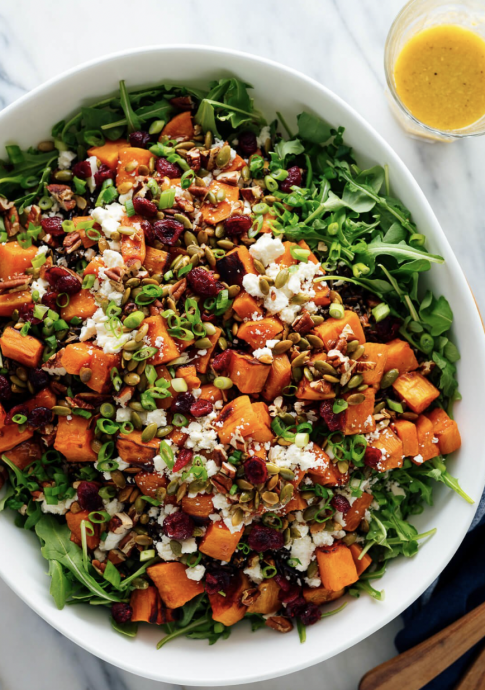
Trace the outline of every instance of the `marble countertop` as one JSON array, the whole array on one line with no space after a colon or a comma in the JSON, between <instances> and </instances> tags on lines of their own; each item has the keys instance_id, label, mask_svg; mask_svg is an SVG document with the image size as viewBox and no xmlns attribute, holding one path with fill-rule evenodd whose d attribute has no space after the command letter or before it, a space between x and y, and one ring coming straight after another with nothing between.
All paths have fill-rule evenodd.
<instances>
[{"instance_id":1,"label":"marble countertop","mask_svg":"<svg viewBox=\"0 0 485 690\"><path fill-rule=\"evenodd\" d=\"M462 141L453 145L424 143L408 138L393 118L387 106L384 89L383 50L389 26L405 0L261 0L185 0L176 4L161 0L145 0L140 4L127 0L42 0L2 0L0 7L0 109L24 93L57 74L83 62L115 51L155 44L194 43L233 48L267 57L300 70L329 87L362 114L398 152L425 192L463 268L480 307L485 311L485 251L476 251L485 244L481 234L485 208L485 197L481 180L485 150L485 138ZM0 690L23 690L29 686L41 690L67 686L71 690L171 690L172 686L148 681L120 671L83 651L47 625L0 581ZM325 687L334 690L353 690L365 671L395 654L393 639L401 624L398 619L344 654L287 678L239 687L255 690L320 689L325 678ZM60 111L51 113L53 123L63 117L62 104L57 104Z\"/></svg>"}]
</instances>

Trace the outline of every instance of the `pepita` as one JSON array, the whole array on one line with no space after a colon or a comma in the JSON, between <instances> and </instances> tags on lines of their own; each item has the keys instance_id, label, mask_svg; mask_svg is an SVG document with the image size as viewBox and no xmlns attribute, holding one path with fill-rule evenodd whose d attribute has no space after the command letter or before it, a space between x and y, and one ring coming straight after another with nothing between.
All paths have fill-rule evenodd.
<instances>
[{"instance_id":1,"label":"pepita","mask_svg":"<svg viewBox=\"0 0 485 690\"><path fill-rule=\"evenodd\" d=\"M360 374L354 374L356 375L352 376L348 382L347 387L350 389L359 387L363 382L363 376Z\"/></svg>"},{"instance_id":2,"label":"pepita","mask_svg":"<svg viewBox=\"0 0 485 690\"><path fill-rule=\"evenodd\" d=\"M285 269L280 270L275 279L275 287L278 289L282 288L287 282L289 278L289 272L287 268L283 268Z\"/></svg>"},{"instance_id":3,"label":"pepita","mask_svg":"<svg viewBox=\"0 0 485 690\"><path fill-rule=\"evenodd\" d=\"M305 351L300 354L293 360L292 359L291 365L292 369L294 369L302 366L307 360L309 356L309 351Z\"/></svg>"},{"instance_id":4,"label":"pepita","mask_svg":"<svg viewBox=\"0 0 485 690\"><path fill-rule=\"evenodd\" d=\"M292 484L288 483L283 488L280 493L280 502L282 505L286 505L291 499L293 497L294 491L294 487Z\"/></svg>"},{"instance_id":5,"label":"pepita","mask_svg":"<svg viewBox=\"0 0 485 690\"><path fill-rule=\"evenodd\" d=\"M279 503L280 499L277 493L269 491L266 491L260 495L264 503L270 506L273 506Z\"/></svg>"},{"instance_id":6,"label":"pepita","mask_svg":"<svg viewBox=\"0 0 485 690\"><path fill-rule=\"evenodd\" d=\"M399 376L399 369L391 369L384 374L381 380L380 387L381 389L385 389L389 387L396 381Z\"/></svg>"},{"instance_id":7,"label":"pepita","mask_svg":"<svg viewBox=\"0 0 485 690\"><path fill-rule=\"evenodd\" d=\"M158 428L156 423L151 423L144 429L141 435L141 440L143 443L147 443L151 441L155 436L157 432L157 428Z\"/></svg>"},{"instance_id":8,"label":"pepita","mask_svg":"<svg viewBox=\"0 0 485 690\"><path fill-rule=\"evenodd\" d=\"M356 393L347 397L347 403L352 406L357 405L362 403L366 400L366 396L364 394L360 393Z\"/></svg>"},{"instance_id":9,"label":"pepita","mask_svg":"<svg viewBox=\"0 0 485 690\"><path fill-rule=\"evenodd\" d=\"M289 340L283 340L278 342L272 349L273 354L276 355L282 354L286 352L293 346L293 342L292 341L288 339Z\"/></svg>"},{"instance_id":10,"label":"pepita","mask_svg":"<svg viewBox=\"0 0 485 690\"><path fill-rule=\"evenodd\" d=\"M313 348L318 349L322 349L324 345L323 341L317 336L309 334L306 337L307 341L311 344Z\"/></svg>"},{"instance_id":11,"label":"pepita","mask_svg":"<svg viewBox=\"0 0 485 690\"><path fill-rule=\"evenodd\" d=\"M259 288L262 294L264 295L268 295L270 291L270 287L268 282L266 278L260 276L259 281Z\"/></svg>"}]
</instances>

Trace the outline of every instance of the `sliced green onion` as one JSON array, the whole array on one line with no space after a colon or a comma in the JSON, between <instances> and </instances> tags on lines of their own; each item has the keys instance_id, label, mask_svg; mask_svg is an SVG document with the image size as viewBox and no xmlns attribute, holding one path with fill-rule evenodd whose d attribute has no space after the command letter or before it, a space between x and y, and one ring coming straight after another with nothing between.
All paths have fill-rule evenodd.
<instances>
[{"instance_id":1,"label":"sliced green onion","mask_svg":"<svg viewBox=\"0 0 485 690\"><path fill-rule=\"evenodd\" d=\"M23 324L21 329L20 330L20 335L24 337L27 336L31 326L30 322L27 322Z\"/></svg>"},{"instance_id":2,"label":"sliced green onion","mask_svg":"<svg viewBox=\"0 0 485 690\"><path fill-rule=\"evenodd\" d=\"M191 186L192 183L195 177L195 172L191 169L184 172L181 178L181 180L180 184L182 189L186 189Z\"/></svg>"},{"instance_id":3,"label":"sliced green onion","mask_svg":"<svg viewBox=\"0 0 485 690\"><path fill-rule=\"evenodd\" d=\"M74 190L77 195L82 195L86 193L87 182L75 176L73 177L74 189Z\"/></svg>"},{"instance_id":4,"label":"sliced green onion","mask_svg":"<svg viewBox=\"0 0 485 690\"><path fill-rule=\"evenodd\" d=\"M386 303L382 302L372 309L372 313L375 319L376 323L381 321L390 315L390 308Z\"/></svg>"},{"instance_id":5,"label":"sliced green onion","mask_svg":"<svg viewBox=\"0 0 485 690\"><path fill-rule=\"evenodd\" d=\"M343 305L335 302L330 305L329 309L329 313L331 317L339 320L343 319L345 315L345 311Z\"/></svg>"},{"instance_id":6,"label":"sliced green onion","mask_svg":"<svg viewBox=\"0 0 485 690\"><path fill-rule=\"evenodd\" d=\"M17 414L12 417L12 421L17 424L20 425L25 423L26 421L27 423L27 418L25 415L19 414Z\"/></svg>"},{"instance_id":7,"label":"sliced green onion","mask_svg":"<svg viewBox=\"0 0 485 690\"><path fill-rule=\"evenodd\" d=\"M175 200L175 189L171 188L173 189L168 189L161 192L158 208L161 210L172 208Z\"/></svg>"},{"instance_id":8,"label":"sliced green onion","mask_svg":"<svg viewBox=\"0 0 485 690\"><path fill-rule=\"evenodd\" d=\"M179 413L175 413L172 419L172 424L177 427L182 427L187 426L188 422L187 418L183 415Z\"/></svg>"},{"instance_id":9,"label":"sliced green onion","mask_svg":"<svg viewBox=\"0 0 485 690\"><path fill-rule=\"evenodd\" d=\"M290 253L292 257L297 260L302 262L307 263L311 252L310 250L302 248L298 246L290 246Z\"/></svg>"},{"instance_id":10,"label":"sliced green onion","mask_svg":"<svg viewBox=\"0 0 485 690\"><path fill-rule=\"evenodd\" d=\"M137 214L136 213L133 202L130 198L125 201L125 210L127 217L131 217Z\"/></svg>"},{"instance_id":11,"label":"sliced green onion","mask_svg":"<svg viewBox=\"0 0 485 690\"><path fill-rule=\"evenodd\" d=\"M140 562L143 562L155 557L156 553L154 549L146 549L148 550L141 551L140 554Z\"/></svg>"},{"instance_id":12,"label":"sliced green onion","mask_svg":"<svg viewBox=\"0 0 485 690\"><path fill-rule=\"evenodd\" d=\"M67 293L59 293L59 294L56 299L56 303L60 308L64 308L68 306L70 301L70 295Z\"/></svg>"},{"instance_id":13,"label":"sliced green onion","mask_svg":"<svg viewBox=\"0 0 485 690\"><path fill-rule=\"evenodd\" d=\"M33 268L39 269L46 261L46 254L43 252L34 257L31 262Z\"/></svg>"},{"instance_id":14,"label":"sliced green onion","mask_svg":"<svg viewBox=\"0 0 485 690\"><path fill-rule=\"evenodd\" d=\"M92 274L87 274L83 279L82 288L85 289L90 289L93 287L96 280L96 275Z\"/></svg>"},{"instance_id":15,"label":"sliced green onion","mask_svg":"<svg viewBox=\"0 0 485 690\"><path fill-rule=\"evenodd\" d=\"M64 220L62 223L62 228L66 233L70 233L76 231L76 227L73 221L71 220Z\"/></svg>"},{"instance_id":16,"label":"sliced green onion","mask_svg":"<svg viewBox=\"0 0 485 690\"><path fill-rule=\"evenodd\" d=\"M332 410L334 414L337 414L347 409L348 408L348 404L345 400L341 399L336 399L333 404L333 406Z\"/></svg>"}]
</instances>

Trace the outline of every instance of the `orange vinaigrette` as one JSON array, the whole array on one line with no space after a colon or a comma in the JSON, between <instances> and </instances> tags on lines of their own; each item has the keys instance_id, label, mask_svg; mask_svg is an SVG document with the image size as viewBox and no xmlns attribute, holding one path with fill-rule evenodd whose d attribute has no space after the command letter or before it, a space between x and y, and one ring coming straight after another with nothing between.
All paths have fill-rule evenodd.
<instances>
[{"instance_id":1,"label":"orange vinaigrette","mask_svg":"<svg viewBox=\"0 0 485 690\"><path fill-rule=\"evenodd\" d=\"M403 104L417 120L436 129L448 131L467 127L485 115L485 40L472 31L455 25L440 25L422 31L413 36L405 45L397 59L394 68L394 79L397 93Z\"/></svg>"}]
</instances>

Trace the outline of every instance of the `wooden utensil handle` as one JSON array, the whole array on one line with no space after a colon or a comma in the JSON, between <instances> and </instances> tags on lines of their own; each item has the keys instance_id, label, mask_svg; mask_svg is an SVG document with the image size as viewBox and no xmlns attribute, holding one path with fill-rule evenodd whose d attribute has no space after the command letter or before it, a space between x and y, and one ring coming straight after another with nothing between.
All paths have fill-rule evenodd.
<instances>
[{"instance_id":1,"label":"wooden utensil handle","mask_svg":"<svg viewBox=\"0 0 485 690\"><path fill-rule=\"evenodd\" d=\"M485 648L484 646L479 654L460 681L454 690L482 690L485 686Z\"/></svg>"},{"instance_id":2,"label":"wooden utensil handle","mask_svg":"<svg viewBox=\"0 0 485 690\"><path fill-rule=\"evenodd\" d=\"M363 677L359 686L359 690L395 690L398 675L399 686L411 690L419 690L431 680L437 676L485 636L485 603L484 603L424 642L382 664L371 670Z\"/></svg>"}]
</instances>

